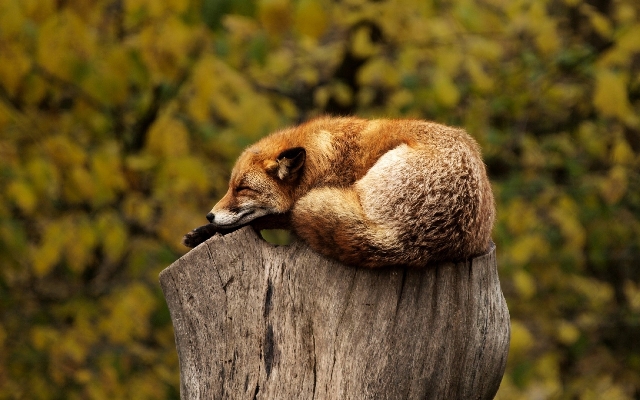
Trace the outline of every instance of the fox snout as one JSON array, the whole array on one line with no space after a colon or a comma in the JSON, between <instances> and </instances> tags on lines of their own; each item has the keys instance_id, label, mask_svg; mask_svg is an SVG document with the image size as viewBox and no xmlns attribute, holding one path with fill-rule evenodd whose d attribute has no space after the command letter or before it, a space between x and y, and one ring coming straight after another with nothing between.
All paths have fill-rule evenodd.
<instances>
[{"instance_id":1,"label":"fox snout","mask_svg":"<svg viewBox=\"0 0 640 400\"><path fill-rule=\"evenodd\" d=\"M246 224L257 218L267 214L267 210L254 207L245 206L239 209L214 209L206 215L207 220L214 225L221 228L228 228L241 226Z\"/></svg>"}]
</instances>

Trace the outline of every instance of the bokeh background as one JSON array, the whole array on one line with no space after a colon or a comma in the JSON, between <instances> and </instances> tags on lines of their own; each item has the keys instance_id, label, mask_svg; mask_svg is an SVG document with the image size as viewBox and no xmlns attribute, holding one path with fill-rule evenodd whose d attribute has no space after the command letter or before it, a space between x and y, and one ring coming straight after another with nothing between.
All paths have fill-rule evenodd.
<instances>
[{"instance_id":1,"label":"bokeh background","mask_svg":"<svg viewBox=\"0 0 640 400\"><path fill-rule=\"evenodd\" d=\"M179 372L171 322L157 279L159 272L187 251L179 242L183 233L205 222L204 215L224 191L233 160L245 146L269 132L323 114L422 118L465 127L481 144L496 196L498 217L494 233L503 288L512 315L512 339L507 369L498 399L640 399L640 2L634 0L75 0L1 0L0 9L0 399L178 399Z\"/></svg>"}]
</instances>

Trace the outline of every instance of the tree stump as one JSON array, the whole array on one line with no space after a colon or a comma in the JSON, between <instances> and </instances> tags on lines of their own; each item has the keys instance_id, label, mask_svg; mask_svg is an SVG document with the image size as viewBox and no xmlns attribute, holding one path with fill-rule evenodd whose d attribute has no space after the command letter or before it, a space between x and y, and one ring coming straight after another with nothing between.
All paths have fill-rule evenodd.
<instances>
[{"instance_id":1,"label":"tree stump","mask_svg":"<svg viewBox=\"0 0 640 400\"><path fill-rule=\"evenodd\" d=\"M161 272L160 281L172 317L180 365L181 399L490 399L495 396L504 373L510 337L509 313L498 280L494 244L488 253L467 262L437 264L422 269L390 268L371 270L342 265L318 255L301 242L279 247L265 242L249 227L230 234L211 238Z\"/></svg>"}]
</instances>

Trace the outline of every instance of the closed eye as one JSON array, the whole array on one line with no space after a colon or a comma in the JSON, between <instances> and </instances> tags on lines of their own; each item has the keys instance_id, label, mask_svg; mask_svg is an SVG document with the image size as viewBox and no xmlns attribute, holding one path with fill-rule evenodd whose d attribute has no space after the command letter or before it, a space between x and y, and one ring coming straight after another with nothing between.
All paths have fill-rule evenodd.
<instances>
[{"instance_id":1,"label":"closed eye","mask_svg":"<svg viewBox=\"0 0 640 400\"><path fill-rule=\"evenodd\" d=\"M236 194L246 194L251 192L255 192L255 190L247 186L240 186L235 189Z\"/></svg>"}]
</instances>

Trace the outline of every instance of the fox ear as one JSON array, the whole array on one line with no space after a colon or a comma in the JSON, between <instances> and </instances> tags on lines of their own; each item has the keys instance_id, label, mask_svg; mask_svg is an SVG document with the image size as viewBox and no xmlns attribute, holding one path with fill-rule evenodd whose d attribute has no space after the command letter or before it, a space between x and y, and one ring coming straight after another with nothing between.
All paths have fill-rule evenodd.
<instances>
[{"instance_id":1,"label":"fox ear","mask_svg":"<svg viewBox=\"0 0 640 400\"><path fill-rule=\"evenodd\" d=\"M297 178L306 160L306 150L301 147L294 147L284 151L277 157L276 161L278 165L276 172L277 175L280 180L293 180Z\"/></svg>"}]
</instances>

